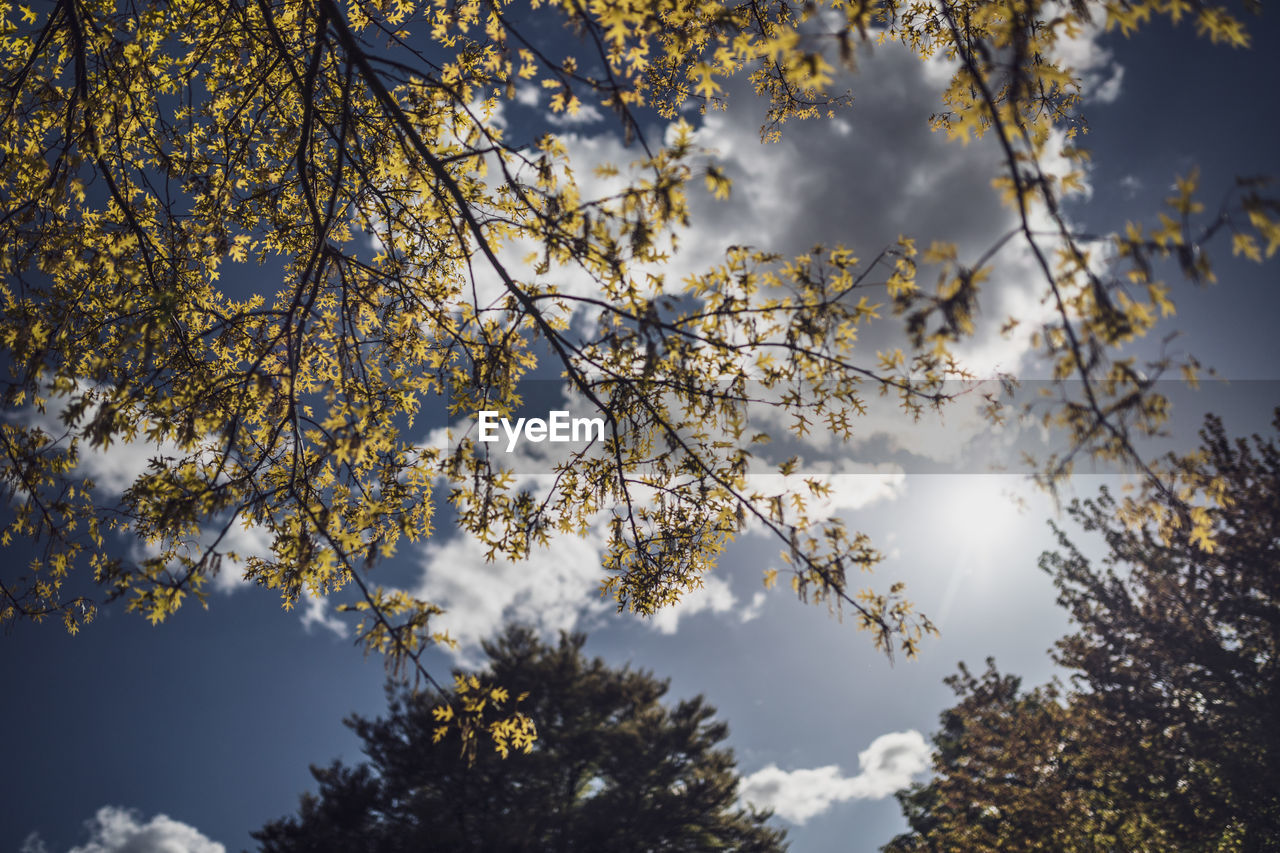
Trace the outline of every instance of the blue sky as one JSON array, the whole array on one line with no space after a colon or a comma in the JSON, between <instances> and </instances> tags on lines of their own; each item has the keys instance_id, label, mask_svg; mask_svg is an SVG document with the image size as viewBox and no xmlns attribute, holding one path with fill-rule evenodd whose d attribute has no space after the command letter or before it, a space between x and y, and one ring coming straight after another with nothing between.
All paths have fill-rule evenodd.
<instances>
[{"instance_id":1,"label":"blue sky","mask_svg":"<svg viewBox=\"0 0 1280 853\"><path fill-rule=\"evenodd\" d=\"M1052 508L1039 496L1020 514L1002 497L1005 490L1029 494L1019 477L975 473L955 436L981 435L973 420L954 412L944 426L907 434L885 425L903 455L836 453L837 469L863 473L842 479L838 509L887 553L872 582L905 581L912 598L942 629L917 661L889 664L854 627L778 588L764 595L760 574L775 558L775 544L749 534L730 549L704 591L650 622L614 613L595 598L599 556L592 541L564 541L525 564L485 566L469 543L442 530L421 548L406 549L379 577L425 592L450 608L449 628L464 641L462 659L474 659L474 644L506 619L518 618L549 632L565 627L591 630L588 652L671 677L673 698L703 692L729 723L741 772L771 797L796 851L873 851L903 826L889 789L911 776L912 761L884 767L873 744L888 735L923 762L909 732L928 736L950 696L942 681L960 659L977 665L987 656L1034 684L1053 674L1046 650L1068 625L1035 561L1053 542L1046 523ZM307 764L358 759L357 744L340 720L351 712L375 716L383 707L381 662L364 656L327 609L285 615L270 593L226 583L205 611L190 606L159 627L112 607L77 638L52 625L20 624L0 640L0 729L7 734L0 794L0 851L122 850L126 839L171 840L192 853L248 848L248 832L292 810L310 782ZM882 48L861 62L853 107L835 123L788 126L782 143L762 148L756 139L760 116L742 96L735 110L701 119L699 142L716 150L737 184L731 203L699 200L676 267L693 270L717 261L728 243L791 251L841 239L868 252L905 231L978 249L1007 227L1009 213L989 196L995 161L990 146L949 144L926 128L942 72ZM1100 233L1155 213L1175 176L1199 163L1208 199L1239 174L1280 173L1280 135L1274 110L1258 108L1280 80L1280 30L1252 20L1256 46L1244 53L1214 47L1160 24L1128 41L1108 37L1082 43L1074 57L1109 98L1089 104L1092 195L1073 204L1073 219ZM1199 423L1197 408L1223 411L1230 431L1261 430L1280 397L1280 338L1272 328L1280 309L1275 269L1231 262L1225 244L1217 250L1219 285L1176 288L1183 346L1236 382L1177 409L1174 427L1188 438ZM987 327L1011 312L1035 315L1033 288L1012 257L984 293ZM1036 376L1039 370L1017 339L990 346L986 335L969 352L975 364ZM562 128L576 156L610 158L619 145L600 120ZM506 107L510 126L539 122L543 105L529 96ZM92 465L126 473L138 455L119 447ZM971 473L926 475L927 459ZM1080 476L1075 489L1090 495L1105 477ZM440 653L432 663L442 673L453 661ZM14 564L24 558L17 546L4 556Z\"/></svg>"}]
</instances>

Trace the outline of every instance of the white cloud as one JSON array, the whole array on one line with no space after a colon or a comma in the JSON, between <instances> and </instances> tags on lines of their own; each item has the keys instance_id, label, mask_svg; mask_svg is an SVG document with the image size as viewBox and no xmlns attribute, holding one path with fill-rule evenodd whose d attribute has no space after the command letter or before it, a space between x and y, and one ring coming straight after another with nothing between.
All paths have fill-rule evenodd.
<instances>
[{"instance_id":1,"label":"white cloud","mask_svg":"<svg viewBox=\"0 0 1280 853\"><path fill-rule=\"evenodd\" d=\"M1124 70L1123 66L1113 65L1110 69L1110 75L1104 82L1092 89L1089 99L1102 103L1111 103L1119 99Z\"/></svg>"},{"instance_id":2,"label":"white cloud","mask_svg":"<svg viewBox=\"0 0 1280 853\"><path fill-rule=\"evenodd\" d=\"M214 590L226 594L249 587L249 583L244 576L244 569L250 557L270 557L271 539L269 532L263 527L236 521L227 526L225 516L221 519L212 519L203 524L198 536L179 544L179 554L198 561L211 546L221 557L217 572L209 579ZM131 549L133 559L140 561L157 556L161 550L160 543L135 541Z\"/></svg>"},{"instance_id":3,"label":"white cloud","mask_svg":"<svg viewBox=\"0 0 1280 853\"><path fill-rule=\"evenodd\" d=\"M348 634L348 626L335 614L329 611L327 598L308 593L304 597L302 617L302 625L308 630L317 627L330 631L340 638L346 638Z\"/></svg>"},{"instance_id":4,"label":"white cloud","mask_svg":"<svg viewBox=\"0 0 1280 853\"><path fill-rule=\"evenodd\" d=\"M466 106L468 111L480 124L504 130L508 124L506 116L506 102L500 98L484 100L474 100ZM466 130L458 136L460 142L465 135Z\"/></svg>"},{"instance_id":5,"label":"white cloud","mask_svg":"<svg viewBox=\"0 0 1280 853\"><path fill-rule=\"evenodd\" d=\"M576 113L570 113L566 111L557 113L547 113L546 118L551 125L558 127L574 127L599 122L605 117L598 108L590 104L585 104L578 109Z\"/></svg>"},{"instance_id":6,"label":"white cloud","mask_svg":"<svg viewBox=\"0 0 1280 853\"><path fill-rule=\"evenodd\" d=\"M238 522L231 525L218 545L218 550L225 554L235 553L235 560L225 555L222 564L222 568L213 580L214 587L220 591L228 593L248 585L243 575L244 566L249 559L256 556L266 557L270 555L271 541L270 533L263 527ZM206 546L212 543L214 537L211 530L201 530L201 544Z\"/></svg>"},{"instance_id":7,"label":"white cloud","mask_svg":"<svg viewBox=\"0 0 1280 853\"><path fill-rule=\"evenodd\" d=\"M110 492L122 493L134 483L137 478L147 470L152 459L185 456L175 445L158 445L141 441L117 441L106 447L94 447L85 442L80 445L78 470L89 477L99 486Z\"/></svg>"},{"instance_id":8,"label":"white cloud","mask_svg":"<svg viewBox=\"0 0 1280 853\"><path fill-rule=\"evenodd\" d=\"M49 853L48 849L42 838L37 833L33 832L25 837L23 843L19 849L19 853Z\"/></svg>"},{"instance_id":9,"label":"white cloud","mask_svg":"<svg viewBox=\"0 0 1280 853\"><path fill-rule=\"evenodd\" d=\"M226 595L250 585L244 576L244 568L251 557L270 557L272 540L266 528L237 520L227 525L225 517L204 523L197 538L181 543L180 552L193 559L198 559L212 546L222 556L217 573L210 578L211 588ZM122 493L148 468L150 460L158 456L175 457L185 455L174 445L153 443L140 440L117 442L99 449L81 442L77 471L91 478L107 492ZM305 629L320 627L343 637L348 635L347 625L330 611L326 598L306 594L301 619ZM53 435L61 435L65 430L58 419L66 398L58 398L43 415L33 410L24 414L28 422ZM160 554L159 544L135 541L130 550L134 559L141 560Z\"/></svg>"},{"instance_id":10,"label":"white cloud","mask_svg":"<svg viewBox=\"0 0 1280 853\"><path fill-rule=\"evenodd\" d=\"M103 806L85 825L90 834L88 843L71 848L67 853L227 853L223 844L212 841L192 826L160 814L143 823L133 811L114 806ZM38 835L33 833L24 840L20 853L48 853L48 848Z\"/></svg>"},{"instance_id":11,"label":"white cloud","mask_svg":"<svg viewBox=\"0 0 1280 853\"><path fill-rule=\"evenodd\" d=\"M860 773L851 777L844 776L837 765L785 771L772 764L742 779L739 788L740 799L762 809L770 809L786 820L800 824L830 808L834 803L862 799L881 799L911 784L913 777L929 768L930 750L919 731L909 730L880 735L859 756Z\"/></svg>"},{"instance_id":12,"label":"white cloud","mask_svg":"<svg viewBox=\"0 0 1280 853\"><path fill-rule=\"evenodd\" d=\"M416 596L441 607L446 612L432 621L433 629L446 631L460 646L455 655L464 663L475 662L479 644L510 620L528 623L545 633L581 627L613 606L599 597L610 515L595 519L583 537L557 533L547 547L536 549L526 561L486 560L486 546L470 535L446 535L431 540L421 549L422 579L409 590ZM820 479L831 487L828 496L808 496L809 510L817 520L900 496L906 480L901 470L893 465L869 465L847 458L847 448L836 445L825 459L806 461L803 474L785 476L775 473L748 474L747 492L771 495L794 489L807 493L806 478ZM706 575L701 586L686 592L680 601L645 619L650 628L669 635L677 632L684 618L700 614L731 615L742 623L759 617L765 604L765 594L757 592L748 603L740 600L724 575ZM500 453L502 464L517 473L511 487L541 497L556 479L550 445L521 442L510 455ZM423 438L423 446L447 447L446 429L437 428ZM575 414L586 413L580 399L567 395L561 404ZM652 497L646 489L637 487L631 496L640 505ZM764 532L759 524L749 523L742 536ZM473 422L455 424L455 432L475 431Z\"/></svg>"},{"instance_id":13,"label":"white cloud","mask_svg":"<svg viewBox=\"0 0 1280 853\"><path fill-rule=\"evenodd\" d=\"M485 546L472 536L460 535L428 543L422 550L423 576L413 594L444 608L446 613L432 621L433 630L445 630L459 643L458 658L472 663L479 645L507 621L520 621L544 633L574 629L590 616L607 609L597 590L603 575L601 556L605 542L603 531L594 530L585 537L556 536L548 547L535 549L526 561L485 560Z\"/></svg>"},{"instance_id":14,"label":"white cloud","mask_svg":"<svg viewBox=\"0 0 1280 853\"><path fill-rule=\"evenodd\" d=\"M434 630L446 630L460 646L456 654L462 662L472 662L480 643L508 621L525 622L546 633L577 628L612 607L599 596L608 532L608 514L596 519L583 536L557 533L546 547L536 548L526 560L486 559L486 546L470 535L454 535L431 540L421 549L423 574L411 593L446 610L432 622ZM903 473L893 465L866 465L844 457L806 463L804 475L748 474L747 491L767 496L790 490L806 491L805 477L822 480L830 486L830 495L808 498L811 515L818 519L898 497L906 485ZM685 593L681 599L645 619L650 628L669 635L677 632L684 618L700 614L734 614L741 623L757 618L763 611L766 595L758 592L744 605L723 575L707 575L700 586ZM545 461L543 445L522 443L505 463L523 471L512 486L541 497L556 478L553 473L527 473ZM444 441L442 430L435 430L425 441L432 447ZM636 489L632 498L642 505L649 497L645 489ZM742 535L764 534L760 525L749 523Z\"/></svg>"},{"instance_id":15,"label":"white cloud","mask_svg":"<svg viewBox=\"0 0 1280 853\"><path fill-rule=\"evenodd\" d=\"M797 495L804 499L806 515L812 520L820 521L837 516L840 512L860 510L877 503L895 500L905 492L906 478L901 468L892 464L865 465L846 459L806 459L801 462L796 473L788 475L773 473L747 474L747 492L767 498L777 495ZM764 525L752 515L747 517L747 531L764 532ZM810 481L829 490L826 494L816 494L810 491ZM794 506L787 501L785 509L793 518ZM767 508L768 504L762 500L759 504Z\"/></svg>"},{"instance_id":16,"label":"white cloud","mask_svg":"<svg viewBox=\"0 0 1280 853\"><path fill-rule=\"evenodd\" d=\"M140 438L133 440L116 440L105 446L95 446L83 439L77 443L77 474L92 479L102 495L123 495L151 466L152 460L159 459L163 464L195 455L198 459L211 460L217 458L219 451L212 443L187 452L171 442L154 442ZM211 579L212 588L224 594L246 586L243 574L244 563L251 557L268 555L271 544L270 537L264 528L235 521L223 529L227 518L223 517L206 520L197 538L183 543L182 551L195 560L216 543L216 551L223 555L219 571ZM90 406L70 428L63 424L61 418L71 398L89 390L89 385L83 384L70 396L59 396L52 399L43 413L31 408L14 415L28 426L37 427L65 446L76 432L92 420L96 406ZM139 560L157 555L160 549L157 544L135 541L131 549L133 558ZM236 553L233 560L228 553Z\"/></svg>"},{"instance_id":17,"label":"white cloud","mask_svg":"<svg viewBox=\"0 0 1280 853\"><path fill-rule=\"evenodd\" d=\"M111 493L120 494L133 485L134 481L148 469L152 459L182 457L188 455L172 442L155 443L144 438L130 441L117 439L106 445L95 445L87 440L78 441L76 474L91 478L97 487ZM66 446L74 436L93 422L98 410L98 402L90 403L69 428L62 420L74 398L95 391L91 383L82 382L70 394L52 396L43 412L31 407L5 416L42 431L55 440L56 445Z\"/></svg>"},{"instance_id":18,"label":"white cloud","mask_svg":"<svg viewBox=\"0 0 1280 853\"><path fill-rule=\"evenodd\" d=\"M758 591L753 596L749 605L741 610L739 614L739 618L741 622L745 622L752 621L757 618L762 614L767 597L765 593Z\"/></svg>"},{"instance_id":19,"label":"white cloud","mask_svg":"<svg viewBox=\"0 0 1280 853\"><path fill-rule=\"evenodd\" d=\"M1102 25L1095 23L1085 23L1075 35L1069 37L1061 32L1052 52L1053 58L1067 66L1079 80L1083 100L1101 103L1112 103L1120 96L1124 70L1114 59L1112 52L1102 47L1097 41L1102 33Z\"/></svg>"},{"instance_id":20,"label":"white cloud","mask_svg":"<svg viewBox=\"0 0 1280 853\"><path fill-rule=\"evenodd\" d=\"M691 225L678 233L680 249L657 269L645 271L663 275L673 291L682 279L720 263L728 245L745 245L789 255L809 250L814 244L845 244L867 261L903 233L916 238L922 248L937 240L957 243L962 263L978 259L1017 224L1015 211L1001 203L990 182L1005 171L994 135L965 146L928 127L956 64L937 59L923 62L899 45L887 44L859 52L858 71L833 82L835 92L848 87L856 97L851 107L831 121L791 122L784 126L781 141L766 145L759 141L766 108L745 78L728 81L725 87L733 108L697 117L696 145L715 152L714 159L735 182L730 201L714 201L694 182L690 189ZM982 286L978 334L958 349L966 364L982 377L1001 371L1017 374L1030 350L1031 333L1051 312L1041 299L1043 283L1030 255L1013 239L995 257L991 278ZM626 182L622 177L601 178L593 167L607 161L626 173L640 152L623 146L614 133L588 135L579 127L562 137L584 200L614 195ZM1091 28L1074 38L1061 40L1058 52L1080 73L1098 77L1094 99L1118 95L1119 71ZM874 366L876 349L901 344L901 323L888 316L863 334L866 365ZM598 288L588 275L573 266L550 271L542 280L571 295L596 295ZM530 274L520 260L537 246L510 245L499 256L518 279ZM494 275L479 274L479 304L488 306L503 294ZM1066 169L1059 138L1041 165L1052 174ZM1011 315L1022 320L1014 335L1004 339L997 331ZM540 95L535 89L519 89L516 102L530 105ZM584 106L583 115L596 121L599 111Z\"/></svg>"},{"instance_id":21,"label":"white cloud","mask_svg":"<svg viewBox=\"0 0 1280 853\"><path fill-rule=\"evenodd\" d=\"M738 600L724 579L716 576L706 576L701 586L684 594L679 602L665 607L646 620L651 627L663 634L671 635L677 632L681 618L703 612L727 613L737 608Z\"/></svg>"},{"instance_id":22,"label":"white cloud","mask_svg":"<svg viewBox=\"0 0 1280 853\"><path fill-rule=\"evenodd\" d=\"M446 630L460 647L453 654L462 664L477 664L480 643L510 621L525 623L545 634L588 627L614 605L600 596L607 528L602 525L592 528L586 536L558 535L524 561L485 560L485 546L471 536L459 535L428 543L422 550L423 576L411 593L446 610L432 621L433 630ZM651 628L667 636L677 633L683 619L699 614L735 614L741 623L760 617L766 600L760 591L744 606L723 576L706 575L701 586L685 593L677 603L664 607L650 617L640 617Z\"/></svg>"},{"instance_id":23,"label":"white cloud","mask_svg":"<svg viewBox=\"0 0 1280 853\"><path fill-rule=\"evenodd\" d=\"M535 108L538 106L540 99L540 89L534 85L524 84L517 86L515 97L516 102L526 107Z\"/></svg>"},{"instance_id":24,"label":"white cloud","mask_svg":"<svg viewBox=\"0 0 1280 853\"><path fill-rule=\"evenodd\" d=\"M832 89L851 88L856 100L833 121L792 122L784 126L781 140L767 145L759 141L765 106L745 80L730 80L726 87L733 104L727 112L714 111L701 118L694 139L735 183L729 201L716 201L693 185L689 198L692 224L678 233L680 249L658 271L673 289L686 277L719 264L728 245L744 245L789 255L807 251L816 244L849 246L867 263L904 233L924 248L934 241L955 242L962 262L973 262L1017 225L1016 213L1000 201L990 182L1004 170L994 135L964 146L929 128L929 117L936 112L953 67L942 60L922 62L900 46L887 44L860 55L857 74L836 80ZM1050 311L1041 299L1043 284L1031 257L1014 239L994 257L991 277L981 288L977 335L957 348L964 364L981 377L1000 371L1017 374L1030 350L1030 335ZM601 196L591 184L591 167L598 162L624 163L635 157L611 137L570 136L563 138L587 198ZM863 330L861 349L866 366L874 368L877 349L902 345L902 323L889 316ZM1073 57L1104 67L1094 42L1072 42ZM1042 165L1055 174L1067 168L1058 139ZM1010 315L1022 321L1015 334L1005 339L998 331ZM570 279L570 288L576 292L590 284ZM870 291L871 298L883 300L883 291Z\"/></svg>"}]
</instances>

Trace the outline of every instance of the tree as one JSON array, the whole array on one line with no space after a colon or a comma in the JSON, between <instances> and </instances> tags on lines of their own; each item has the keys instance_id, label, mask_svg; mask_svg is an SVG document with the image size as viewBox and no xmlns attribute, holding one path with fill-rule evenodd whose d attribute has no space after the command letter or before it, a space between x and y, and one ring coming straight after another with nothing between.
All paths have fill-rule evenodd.
<instances>
[{"instance_id":1,"label":"tree","mask_svg":"<svg viewBox=\"0 0 1280 853\"><path fill-rule=\"evenodd\" d=\"M1153 382L1170 361L1142 366L1123 349L1173 308L1158 271L1167 259L1195 280L1210 277L1209 238L1230 232L1234 250L1258 260L1280 248L1280 212L1259 183L1242 183L1211 216L1195 198L1196 178L1185 175L1158 226L1111 237L1114 260L1100 273L1089 244L1060 212L1081 172L1053 173L1041 161L1051 144L1079 165L1080 83L1055 58L1055 45L1095 17L1127 32L1153 15L1190 16L1211 40L1248 44L1241 19L1216 5L1165 2L1048 4L993 0L933 3L677 0L659 5L555 0L526 9L488 0L425 3L318 0L59 0L43 11L0 3L0 67L6 95L0 130L0 338L7 353L0 472L12 509L2 539L39 542L38 558L0 581L0 620L58 618L73 632L116 597L157 622L207 587L237 526L263 531L271 550L248 556L243 574L293 605L301 595L354 587L362 639L420 675L436 606L372 584L364 574L404 542L432 533L434 499L447 499L461 529L497 556L519 559L550 538L604 523L610 536L602 574L619 607L649 614L697 585L725 545L750 522L778 536L798 592L852 610L880 648L913 654L931 627L900 590L854 589L850 576L880 559L867 537L805 509L828 486L812 477L790 493L755 486L751 473L796 471L796 460L765 459L747 414L756 401L772 401L797 436L822 428L847 438L868 393L898 396L909 415L949 399L944 380L963 374L950 349L973 330L979 289L996 254L1018 237L1042 272L1045 298L1059 313L1037 338L1057 377L1080 382L1045 418L1071 437L1072 452L1046 461L1046 481L1065 476L1078 453L1127 460L1174 500L1178 474L1146 463L1131 436L1159 428L1168 411ZM767 138L787 119L825 116L843 100L827 90L856 42L878 36L957 62L935 126L960 140L993 133L1006 164L1001 182L1020 227L974 260L942 244L919 254L909 236L864 263L840 246L785 260L760 249L729 248L724 264L677 284L660 269L687 216L691 182L727 196L731 186L716 164L699 165L682 107L723 107L723 81L747 73L770 103ZM606 441L570 455L541 494L502 472L470 434L446 449L422 444L413 424L439 410L464 423L488 408L510 414L534 368L557 375L606 426ZM585 198L561 139L510 140L494 109L526 82L549 90L553 111L602 107L635 145L636 163L599 167L623 182L612 196ZM82 454L126 442L147 448L151 462L122 493L83 477ZM876 312L882 295L906 324L907 348L859 359L854 342ZM279 276L273 292L243 293L225 284L249 268ZM663 146L644 137L648 117L673 122ZM1208 531L1181 502L1164 523ZM594 283L586 296L556 283L572 272ZM921 264L939 272L935 291L916 285ZM120 540L151 549L138 558Z\"/></svg>"},{"instance_id":2,"label":"tree","mask_svg":"<svg viewBox=\"0 0 1280 853\"><path fill-rule=\"evenodd\" d=\"M933 737L935 778L896 794L911 829L881 848L888 853L916 851L1034 851L1072 853L1099 853L1112 850L1203 850L1192 837L1170 834L1125 794L1129 781L1142 775L1144 755L1133 743L1106 740L1093 726L1096 717L1087 697L1062 697L1060 685L1050 684L1022 692L1018 677L1001 674L989 658L986 671L977 678L964 666L947 681L960 700L940 716L941 727Z\"/></svg>"},{"instance_id":3,"label":"tree","mask_svg":"<svg viewBox=\"0 0 1280 853\"><path fill-rule=\"evenodd\" d=\"M1164 538L1148 527L1129 527L1117 515L1118 503L1108 492L1079 506L1074 514L1086 530L1101 533L1110 552L1100 568L1093 565L1060 533L1064 550L1044 560L1079 630L1060 641L1054 658L1077 673L1106 720L1114 720L1112 737L1143 744L1149 753L1145 800L1171 799L1186 815L1184 821L1212 828L1217 837L1235 839L1243 849L1259 849L1280 837L1280 586L1280 449L1274 439L1229 440L1219 419L1210 417L1202 434L1202 450L1179 461L1192 487L1224 495L1224 506L1211 516L1217 548L1206 555L1186 532ZM1280 431L1279 409L1273 424Z\"/></svg>"},{"instance_id":4,"label":"tree","mask_svg":"<svg viewBox=\"0 0 1280 853\"><path fill-rule=\"evenodd\" d=\"M346 722L360 737L368 760L352 768L339 763L313 770L319 793L303 795L298 816L273 821L254 833L263 853L336 850L381 853L400 851L688 850L784 851L784 832L766 826L767 814L736 807L737 779L732 751L721 746L729 731L700 696L669 707L661 701L669 685L646 672L612 668L582 655L584 635L562 635L558 645L542 644L530 630L512 627L484 648L490 660L482 679L528 693L522 706L539 721L538 741L504 759L489 749L470 758L439 739L442 709L456 704L456 699L402 690L393 692L388 717L372 720L355 717Z\"/></svg>"},{"instance_id":5,"label":"tree","mask_svg":"<svg viewBox=\"0 0 1280 853\"><path fill-rule=\"evenodd\" d=\"M1019 694L1017 678L999 675L992 665L980 681L963 672L951 681L962 701L942 715L942 729L935 738L935 780L899 796L913 830L885 849L1076 849L1267 850L1280 838L1280 506L1280 448L1273 439L1229 440L1219 419L1208 418L1201 450L1174 460L1188 484L1223 495L1210 521L1217 547L1207 554L1186 530L1166 538L1156 524L1135 525L1105 488L1098 498L1074 504L1070 515L1087 530L1102 535L1109 551L1101 566L1093 565L1060 530L1061 551L1044 555L1041 566L1051 574L1078 629L1056 644L1055 661L1073 673L1074 689L1063 698L1054 685ZM997 837L1016 832L1016 844Z\"/></svg>"}]
</instances>

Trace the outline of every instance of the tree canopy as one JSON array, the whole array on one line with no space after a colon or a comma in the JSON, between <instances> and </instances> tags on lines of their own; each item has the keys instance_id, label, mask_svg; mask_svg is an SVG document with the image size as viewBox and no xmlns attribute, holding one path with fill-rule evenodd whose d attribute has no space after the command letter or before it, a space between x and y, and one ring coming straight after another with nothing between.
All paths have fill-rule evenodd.
<instances>
[{"instance_id":1,"label":"tree canopy","mask_svg":"<svg viewBox=\"0 0 1280 853\"><path fill-rule=\"evenodd\" d=\"M444 697L395 689L387 718L372 720L356 717L346 721L362 741L367 760L353 768L340 763L311 768L320 790L303 795L298 815L273 821L254 834L263 853L300 853L304 851L559 851L785 851L784 832L768 827L766 815L736 805L738 779L732 752L721 745L729 731L700 696L670 706L662 701L669 685L647 672L613 668L583 655L584 635L562 635L558 645L542 644L529 629L512 628L484 647L489 659L485 672L458 678L478 678L527 695L521 704L539 723L538 741L504 759L489 750L471 758L440 740L442 709L457 703Z\"/></svg>"},{"instance_id":2,"label":"tree canopy","mask_svg":"<svg viewBox=\"0 0 1280 853\"><path fill-rule=\"evenodd\" d=\"M1060 531L1062 550L1043 558L1078 629L1057 643L1054 659L1074 676L1066 696L1056 684L1021 692L1018 678L1000 675L991 662L981 679L964 670L950 681L961 701L942 715L942 727L934 739L936 779L899 796L912 829L885 850L1269 850L1280 836L1280 547L1280 448L1274 438L1231 441L1217 418L1208 419L1202 449L1175 462L1203 489L1223 482L1227 501L1211 517L1217 549L1206 554L1185 531L1166 539L1154 525L1131 527L1118 516L1119 504L1108 492L1072 507L1072 517L1104 539L1109 552L1100 566L1085 557Z\"/></svg>"},{"instance_id":3,"label":"tree canopy","mask_svg":"<svg viewBox=\"0 0 1280 853\"><path fill-rule=\"evenodd\" d=\"M619 607L649 614L697 585L729 541L751 523L778 536L798 592L851 609L879 647L913 654L932 623L915 612L900 587L858 589L850 575L880 559L867 537L807 508L828 486L811 476L790 493L756 486L751 472L794 473L795 459L761 465L747 409L761 399L782 410L795 435L822 429L847 438L870 393L898 397L908 416L948 398L945 380L964 374L951 349L969 334L992 258L1012 242L1025 246L1057 315L1035 338L1058 380L1079 380L1044 418L1071 438L1071 452L1044 462L1047 482L1066 474L1079 454L1121 459L1140 468L1173 508L1160 519L1212 545L1196 492L1135 453L1133 434L1160 428L1168 408L1152 383L1171 360L1142 365L1123 349L1173 309L1167 265L1198 281L1211 277L1209 239L1229 233L1234 252L1259 260L1280 248L1280 213L1260 182L1241 182L1218 211L1206 211L1188 174L1153 227L1138 223L1100 243L1086 238L1062 215L1062 202L1081 182L1081 84L1054 47L1093 22L1128 33L1154 17L1189 18L1213 42L1249 43L1240 15L1196 0L1054 3L1008 0L825 2L678 0L663 3L307 0L62 0L40 9L0 2L0 62L5 104L0 127L0 335L6 352L0 474L11 500L2 540L38 541L38 557L0 581L0 620L57 617L75 631L116 597L156 622L208 589L241 526L265 532L271 549L246 557L244 577L294 602L354 585L362 639L403 668L443 637L430 626L436 605L370 582L364 571L433 529L437 502L447 501L458 526L496 557L521 558L554 535L575 535L603 518L610 533L602 574ZM921 58L944 57L953 75L933 124L958 141L994 135L1005 164L999 183L1020 224L975 259L942 244L919 252L910 234L865 261L840 245L785 259L761 249L730 247L722 264L676 283L661 273L699 186L726 197L731 183L714 162L703 166L682 109L724 107L725 81L742 73L769 102L766 139L792 118L822 118L840 107L833 76L861 41L895 41ZM468 431L446 448L423 441L424 421L442 409L458 422L518 405L518 382L540 370L560 377L607 427L605 441L570 455L540 494L498 468ZM590 105L614 116L637 159L598 168L617 188L589 198L561 138L510 139L496 107L528 83L549 92L551 110L572 113ZM149 465L118 490L84 477L82 456L124 442L148 448ZM885 306L905 322L906 351L856 352L858 332ZM660 143L644 133L647 116L670 123ZM1064 174L1043 165L1050 147L1072 165ZM234 286L250 273L272 278L268 288ZM570 273L592 282L587 294L562 286ZM917 283L919 267L938 273L935 288Z\"/></svg>"},{"instance_id":4,"label":"tree canopy","mask_svg":"<svg viewBox=\"0 0 1280 853\"><path fill-rule=\"evenodd\" d=\"M947 681L958 696L957 704L941 713L939 730L934 735L933 779L896 794L910 829L882 848L887 853L948 850L995 851L1009 850L1078 853L1110 850L1177 849L1182 840L1152 825L1146 814L1125 797L1127 781L1141 773L1143 757L1135 744L1107 741L1096 731L1088 700L1074 696L1065 701L1059 685L1050 684L1023 691L1019 677L1001 674L990 659L979 677L964 667Z\"/></svg>"}]
</instances>

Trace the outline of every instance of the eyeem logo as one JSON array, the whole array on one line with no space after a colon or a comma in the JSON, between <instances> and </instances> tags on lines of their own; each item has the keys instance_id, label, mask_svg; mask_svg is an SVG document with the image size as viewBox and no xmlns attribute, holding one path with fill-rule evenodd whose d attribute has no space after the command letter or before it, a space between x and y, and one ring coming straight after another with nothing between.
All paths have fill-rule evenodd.
<instances>
[{"instance_id":1,"label":"eyeem logo","mask_svg":"<svg viewBox=\"0 0 1280 853\"><path fill-rule=\"evenodd\" d=\"M603 418L571 418L567 410L551 410L546 418L518 418L514 424L495 410L483 410L478 413L479 441L484 442L494 442L499 440L499 425L507 438L507 453L513 450L520 439L534 443L546 441L557 443L603 440L605 435L605 422Z\"/></svg>"}]
</instances>

